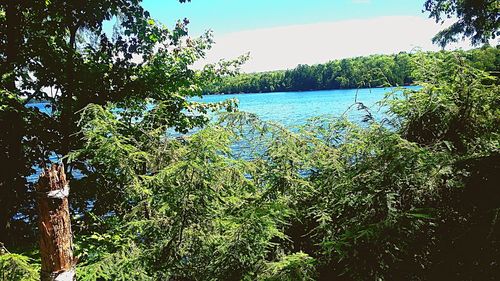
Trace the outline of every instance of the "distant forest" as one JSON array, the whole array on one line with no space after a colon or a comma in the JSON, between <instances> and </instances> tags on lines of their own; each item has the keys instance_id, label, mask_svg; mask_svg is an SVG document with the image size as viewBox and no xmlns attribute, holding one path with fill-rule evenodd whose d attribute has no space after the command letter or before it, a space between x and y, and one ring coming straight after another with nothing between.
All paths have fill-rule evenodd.
<instances>
[{"instance_id":1,"label":"distant forest","mask_svg":"<svg viewBox=\"0 0 500 281\"><path fill-rule=\"evenodd\" d=\"M377 87L410 85L414 82L412 74L416 66L411 53L402 52L394 55L375 55L335 60L323 64L311 65L298 65L295 69L255 73L243 73L236 76L227 76L211 84L205 88L204 93L209 94L253 93L262 92L299 91ZM485 46L481 48L467 51L454 51L450 53L464 53L466 58L477 68L490 71L494 70L496 66L500 65L500 51L498 47ZM437 53L427 52L427 56L433 56Z\"/></svg>"}]
</instances>

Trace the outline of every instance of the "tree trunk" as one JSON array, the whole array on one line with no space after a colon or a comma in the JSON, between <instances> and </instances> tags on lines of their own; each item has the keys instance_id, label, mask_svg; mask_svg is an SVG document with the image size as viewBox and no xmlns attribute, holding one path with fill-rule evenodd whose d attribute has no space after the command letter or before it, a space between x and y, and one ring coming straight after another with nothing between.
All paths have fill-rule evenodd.
<instances>
[{"instance_id":1,"label":"tree trunk","mask_svg":"<svg viewBox=\"0 0 500 281\"><path fill-rule=\"evenodd\" d=\"M64 165L53 164L50 168L43 171L36 188L38 196L37 198L39 214L40 243L41 263L41 281L69 281L76 280L74 267L75 263L72 250L72 238L70 218L68 202L69 187L64 170Z\"/></svg>"}]
</instances>

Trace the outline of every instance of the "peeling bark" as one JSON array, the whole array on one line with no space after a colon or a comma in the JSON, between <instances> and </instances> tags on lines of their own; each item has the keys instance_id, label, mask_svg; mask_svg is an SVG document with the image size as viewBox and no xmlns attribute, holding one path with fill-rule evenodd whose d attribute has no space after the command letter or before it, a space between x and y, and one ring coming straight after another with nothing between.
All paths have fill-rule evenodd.
<instances>
[{"instance_id":1,"label":"peeling bark","mask_svg":"<svg viewBox=\"0 0 500 281\"><path fill-rule=\"evenodd\" d=\"M41 281L68 281L76 280L74 267L75 263L72 250L72 238L70 218L68 201L69 187L64 170L64 165L53 164L49 169L44 169L42 174L36 187L39 216L40 243L41 265Z\"/></svg>"}]
</instances>

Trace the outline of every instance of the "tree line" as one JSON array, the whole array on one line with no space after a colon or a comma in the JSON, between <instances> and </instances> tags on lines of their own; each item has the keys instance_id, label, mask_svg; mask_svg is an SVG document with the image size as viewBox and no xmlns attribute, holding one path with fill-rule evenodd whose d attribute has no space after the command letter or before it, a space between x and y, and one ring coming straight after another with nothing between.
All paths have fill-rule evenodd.
<instances>
[{"instance_id":1,"label":"tree line","mask_svg":"<svg viewBox=\"0 0 500 281\"><path fill-rule=\"evenodd\" d=\"M415 67L412 59L415 55L411 53L402 52L394 55L375 55L335 60L323 64L311 65L298 65L295 69L268 72L241 74L220 79L204 88L204 93L211 94L257 93L339 89L397 86L411 85L415 82L413 74ZM482 48L467 51L465 57L480 68L486 70L494 70L499 61L499 48L486 46ZM434 53L430 52L426 56L434 56Z\"/></svg>"}]
</instances>

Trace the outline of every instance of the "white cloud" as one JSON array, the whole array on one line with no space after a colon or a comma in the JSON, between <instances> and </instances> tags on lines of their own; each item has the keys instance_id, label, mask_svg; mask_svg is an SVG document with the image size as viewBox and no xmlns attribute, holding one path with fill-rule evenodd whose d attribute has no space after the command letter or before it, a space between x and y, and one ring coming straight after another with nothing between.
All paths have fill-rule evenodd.
<instances>
[{"instance_id":1,"label":"white cloud","mask_svg":"<svg viewBox=\"0 0 500 281\"><path fill-rule=\"evenodd\" d=\"M440 50L439 46L432 44L431 39L443 26L437 24L432 20L414 16L394 16L392 17L381 17L372 19L350 20L335 22L288 26L252 30L226 34L219 37L215 35L216 44L209 52L205 60L198 63L198 67L206 63L212 63L222 59L231 59L250 51L251 59L241 68L245 72L263 71L292 68L300 64L313 64L326 62L335 59L374 54L389 54L404 51L408 52L418 48L425 50ZM451 49L462 48L466 49L471 47L468 42L460 42L446 48Z\"/></svg>"}]
</instances>

